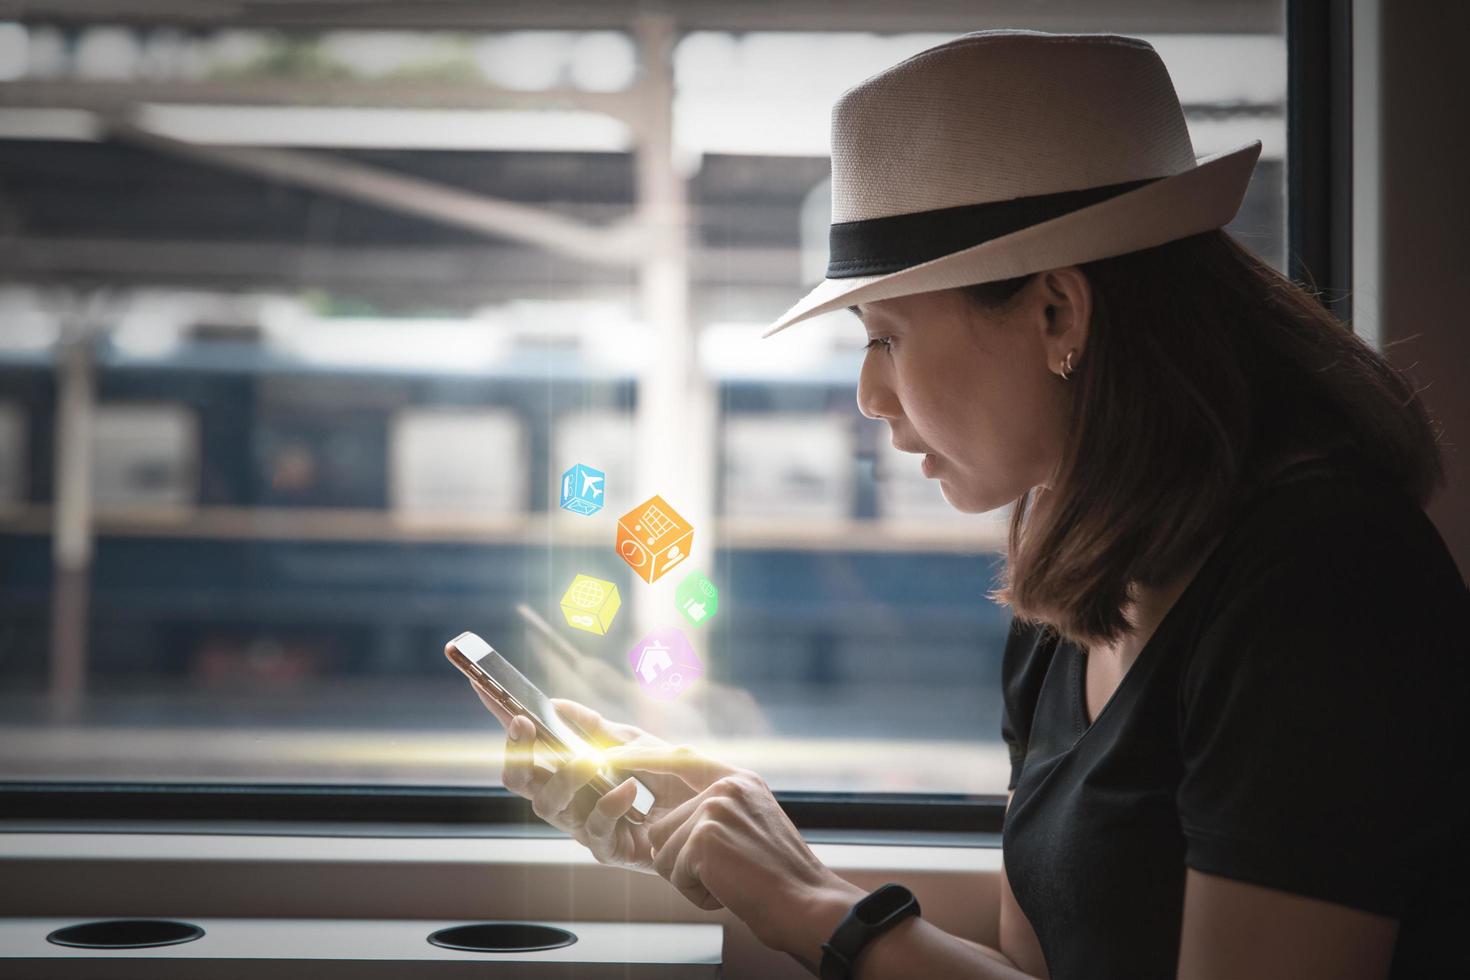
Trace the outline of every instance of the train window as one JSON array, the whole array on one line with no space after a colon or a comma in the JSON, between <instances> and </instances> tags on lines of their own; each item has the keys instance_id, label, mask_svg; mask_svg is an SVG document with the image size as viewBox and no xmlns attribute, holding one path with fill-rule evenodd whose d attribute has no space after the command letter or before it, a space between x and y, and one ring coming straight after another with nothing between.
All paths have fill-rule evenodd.
<instances>
[{"instance_id":1,"label":"train window","mask_svg":"<svg viewBox=\"0 0 1470 980\"><path fill-rule=\"evenodd\" d=\"M1173 76L1197 157L1260 138L1265 149L1231 232L1278 269L1287 266L1287 51L1282 0L1207 5L1005 4L979 18L967 5L916 0L886 9L754 12L578 26L547 6L545 30L527 31L529 11L449 24L444 9L396 13L394 31L333 21L325 4L306 22L233 24L202 11L181 26L134 11L124 24L22 7L8 36L26 56L5 70L0 152L7 244L0 308L42 340L0 332L0 780L494 788L502 733L441 653L446 639L471 629L541 675L550 692L760 771L779 791L1003 795L1009 767L1000 734L1000 659L1010 613L985 597L997 583L1009 509L960 515L854 404L864 331L847 311L762 342L760 332L819 276L827 258L830 105L848 86L945 37L986 26L1135 33L1154 45ZM663 628L681 630L703 671L674 698L639 682L641 640ZM587 580L615 585L620 602L604 623L566 605L591 600Z\"/></svg>"},{"instance_id":2,"label":"train window","mask_svg":"<svg viewBox=\"0 0 1470 980\"><path fill-rule=\"evenodd\" d=\"M731 518L789 518L811 520L839 527L852 514L854 427L844 415L833 413L796 414L788 412L732 415L724 421L724 475L723 514Z\"/></svg>"},{"instance_id":3,"label":"train window","mask_svg":"<svg viewBox=\"0 0 1470 980\"><path fill-rule=\"evenodd\" d=\"M524 426L512 410L440 410L402 409L391 420L389 469L392 491L390 496L393 509L405 514L512 515L524 513L528 496L524 468L500 465L499 461L525 459L526 453Z\"/></svg>"},{"instance_id":4,"label":"train window","mask_svg":"<svg viewBox=\"0 0 1470 980\"><path fill-rule=\"evenodd\" d=\"M192 507L197 500L198 438L193 413L184 406L161 404L101 404L94 409L92 421L92 481L95 504L99 510L164 510Z\"/></svg>"}]
</instances>

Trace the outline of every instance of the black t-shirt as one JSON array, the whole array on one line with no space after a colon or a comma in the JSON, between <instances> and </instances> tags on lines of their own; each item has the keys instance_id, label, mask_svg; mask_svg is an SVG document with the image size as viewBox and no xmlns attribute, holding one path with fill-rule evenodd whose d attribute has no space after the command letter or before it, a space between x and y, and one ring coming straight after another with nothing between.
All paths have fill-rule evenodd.
<instances>
[{"instance_id":1,"label":"black t-shirt","mask_svg":"<svg viewBox=\"0 0 1470 980\"><path fill-rule=\"evenodd\" d=\"M1464 786L1470 739L1466 708L1470 701L1470 595L1434 525L1407 496L1350 462L1347 469L1320 464L1300 466L1247 502L1158 627L1090 727L1085 724L1085 650L1013 619L1003 659L1003 735L1011 751L1013 796L1003 833L1005 866L1017 902L1035 929L1053 980L1175 977L1187 867L1400 919L1392 977L1470 976L1470 947L1462 937L1470 918L1470 797Z\"/></svg>"}]
</instances>

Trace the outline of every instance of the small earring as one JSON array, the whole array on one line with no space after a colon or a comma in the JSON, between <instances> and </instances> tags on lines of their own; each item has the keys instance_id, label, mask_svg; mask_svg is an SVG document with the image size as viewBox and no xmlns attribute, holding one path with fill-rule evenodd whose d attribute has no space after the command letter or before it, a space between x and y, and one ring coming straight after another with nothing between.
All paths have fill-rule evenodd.
<instances>
[{"instance_id":1,"label":"small earring","mask_svg":"<svg viewBox=\"0 0 1470 980\"><path fill-rule=\"evenodd\" d=\"M1065 362L1063 369L1059 373L1060 377L1065 381L1070 379L1075 370L1073 366L1072 361L1074 350L1069 350Z\"/></svg>"}]
</instances>

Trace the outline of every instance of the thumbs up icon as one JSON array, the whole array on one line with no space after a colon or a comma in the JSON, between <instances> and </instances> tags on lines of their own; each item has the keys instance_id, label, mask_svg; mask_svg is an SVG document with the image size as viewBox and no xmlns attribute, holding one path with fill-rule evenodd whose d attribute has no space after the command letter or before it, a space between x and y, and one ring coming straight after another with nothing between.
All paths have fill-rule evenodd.
<instances>
[{"instance_id":1,"label":"thumbs up icon","mask_svg":"<svg viewBox=\"0 0 1470 980\"><path fill-rule=\"evenodd\" d=\"M718 612L719 599L717 588L700 571L692 571L680 584L675 593L675 601L680 612L693 624L698 625Z\"/></svg>"}]
</instances>

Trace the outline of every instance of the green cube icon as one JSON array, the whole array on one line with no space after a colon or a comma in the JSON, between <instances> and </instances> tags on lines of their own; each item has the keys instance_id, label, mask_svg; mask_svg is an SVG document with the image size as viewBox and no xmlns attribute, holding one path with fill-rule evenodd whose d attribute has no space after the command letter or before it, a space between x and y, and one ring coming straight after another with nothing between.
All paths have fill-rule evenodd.
<instances>
[{"instance_id":1,"label":"green cube icon","mask_svg":"<svg viewBox=\"0 0 1470 980\"><path fill-rule=\"evenodd\" d=\"M679 585L675 593L675 601L680 611L692 624L699 625L713 616L718 610L718 591L712 582L698 571L692 571Z\"/></svg>"}]
</instances>

